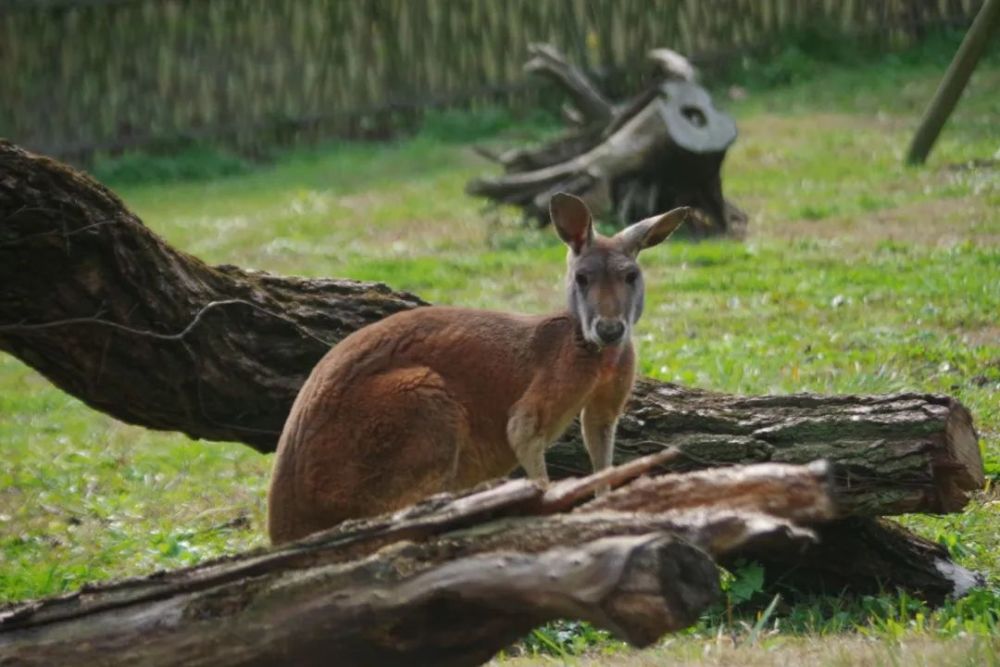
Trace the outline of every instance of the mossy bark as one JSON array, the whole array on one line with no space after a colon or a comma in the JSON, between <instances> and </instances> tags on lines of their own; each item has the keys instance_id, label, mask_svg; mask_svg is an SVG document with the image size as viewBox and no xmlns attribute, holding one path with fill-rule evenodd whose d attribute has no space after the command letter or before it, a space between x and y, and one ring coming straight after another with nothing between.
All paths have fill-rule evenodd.
<instances>
[{"instance_id":1,"label":"mossy bark","mask_svg":"<svg viewBox=\"0 0 1000 667\"><path fill-rule=\"evenodd\" d=\"M142 224L115 194L86 175L56 161L22 151L9 143L0 142L0 348L25 361L61 388L94 408L127 422L158 429L181 431L194 438L244 442L262 451L273 451L296 393L314 364L331 346L355 330L398 311L424 304L419 298L378 284L346 280L287 278L228 266L212 266L173 248Z\"/></svg>"}]
</instances>

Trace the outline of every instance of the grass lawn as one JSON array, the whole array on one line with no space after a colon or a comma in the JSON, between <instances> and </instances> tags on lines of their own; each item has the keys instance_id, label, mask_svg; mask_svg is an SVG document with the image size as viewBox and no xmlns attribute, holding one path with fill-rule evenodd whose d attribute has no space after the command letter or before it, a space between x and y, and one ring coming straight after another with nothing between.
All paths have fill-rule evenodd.
<instances>
[{"instance_id":1,"label":"grass lawn","mask_svg":"<svg viewBox=\"0 0 1000 667\"><path fill-rule=\"evenodd\" d=\"M725 165L725 193L751 214L748 241L671 242L643 256L648 282L647 312L637 331L642 373L731 393L944 391L966 403L976 419L991 485L1000 482L1000 99L1000 60L994 55L982 64L926 167L914 170L901 164L908 139L948 57L884 58L875 64L817 65L811 76L780 87L751 86L745 100L723 103L737 118L741 133ZM467 178L493 169L468 146L430 132L393 145L340 145L290 154L246 173L200 181L113 186L150 227L171 243L213 263L230 263L282 273L380 280L436 302L537 312L561 307L563 250L552 231L520 228L512 211L483 214L482 203L461 194ZM122 424L84 406L11 357L0 355L0 439L5 459L0 474L0 603L66 592L90 582L172 568L265 544L263 521L270 459L238 444L200 442ZM989 588L935 612L893 592L862 600L827 599L780 608L767 618L740 610L761 602L752 563L728 577L728 602L693 629L644 652L630 652L587 626L559 623L531 635L520 650L542 656L509 658L511 664L534 664L583 652L578 664L803 664L997 664L1000 603L1000 492L990 486L959 515L902 517L904 523L949 546L961 564L988 573ZM515 127L493 141L518 141L538 129Z\"/></svg>"}]
</instances>

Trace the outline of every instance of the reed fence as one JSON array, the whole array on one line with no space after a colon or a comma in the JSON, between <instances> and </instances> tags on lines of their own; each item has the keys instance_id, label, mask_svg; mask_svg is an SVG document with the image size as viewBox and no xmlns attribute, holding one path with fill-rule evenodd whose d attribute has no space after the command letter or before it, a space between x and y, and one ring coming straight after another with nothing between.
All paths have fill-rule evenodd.
<instances>
[{"instance_id":1,"label":"reed fence","mask_svg":"<svg viewBox=\"0 0 1000 667\"><path fill-rule=\"evenodd\" d=\"M666 45L706 62L777 42L783 33L811 25L868 35L889 47L906 44L931 24L969 24L983 0L136 0L0 0L0 134L36 150L72 159L84 159L96 151L118 151L184 139L223 141L240 147L321 137L384 136L413 125L428 107L536 103L538 91L520 72L529 42L551 41L595 74L615 72L614 81L623 84L639 74L646 50Z\"/></svg>"}]
</instances>

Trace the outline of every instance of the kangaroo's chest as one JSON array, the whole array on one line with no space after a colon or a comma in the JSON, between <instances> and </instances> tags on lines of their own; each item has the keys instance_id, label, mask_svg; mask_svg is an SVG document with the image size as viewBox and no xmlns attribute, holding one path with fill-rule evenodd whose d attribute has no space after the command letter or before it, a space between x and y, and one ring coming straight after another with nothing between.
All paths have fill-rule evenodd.
<instances>
[{"instance_id":1,"label":"kangaroo's chest","mask_svg":"<svg viewBox=\"0 0 1000 667\"><path fill-rule=\"evenodd\" d=\"M630 391L634 375L634 357L631 348L622 346L604 349L579 361L574 367L575 371L551 383L552 391L544 393L545 406L541 411L546 439L550 441L557 439L583 410L593 408L605 412L619 412Z\"/></svg>"}]
</instances>

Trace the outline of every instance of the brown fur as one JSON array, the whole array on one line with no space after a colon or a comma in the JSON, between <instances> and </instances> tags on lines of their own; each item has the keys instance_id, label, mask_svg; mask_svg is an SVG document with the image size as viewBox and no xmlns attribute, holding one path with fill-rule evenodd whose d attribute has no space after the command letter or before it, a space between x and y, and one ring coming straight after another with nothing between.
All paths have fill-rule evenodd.
<instances>
[{"instance_id":1,"label":"brown fur","mask_svg":"<svg viewBox=\"0 0 1000 667\"><path fill-rule=\"evenodd\" d=\"M425 307L391 316L352 334L331 350L313 370L294 403L279 444L269 494L269 534L274 544L293 540L352 518L370 516L398 509L437 492L467 488L486 480L508 475L521 463L531 477L545 479L544 450L581 412L585 438L596 469L609 466L615 425L634 382L635 357L630 338L603 347L588 339L580 312L570 311L547 316L531 316L447 307ZM607 265L624 257L622 244L599 238L588 242L590 261L597 252ZM614 291L611 280L594 291L606 301ZM596 301L595 317L609 316L610 310ZM583 253L582 246L571 253L570 272Z\"/></svg>"}]
</instances>

